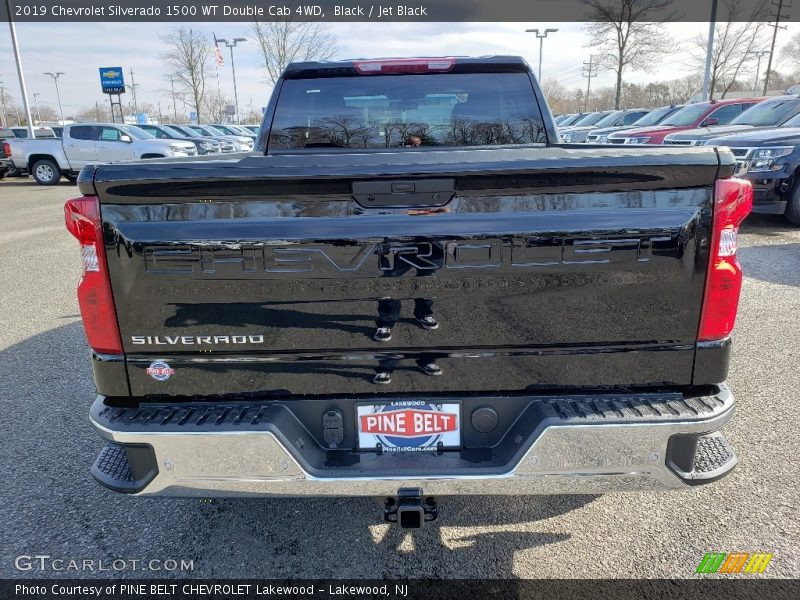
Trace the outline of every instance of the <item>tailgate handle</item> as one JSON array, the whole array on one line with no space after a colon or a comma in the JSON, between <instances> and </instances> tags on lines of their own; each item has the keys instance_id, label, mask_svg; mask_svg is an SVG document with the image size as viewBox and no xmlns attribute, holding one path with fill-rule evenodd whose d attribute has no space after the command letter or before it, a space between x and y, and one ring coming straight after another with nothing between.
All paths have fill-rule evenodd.
<instances>
[{"instance_id":1,"label":"tailgate handle","mask_svg":"<svg viewBox=\"0 0 800 600\"><path fill-rule=\"evenodd\" d=\"M437 179L393 180L352 182L353 197L362 207L412 207L441 206L448 203L455 195L455 181L451 178Z\"/></svg>"}]
</instances>

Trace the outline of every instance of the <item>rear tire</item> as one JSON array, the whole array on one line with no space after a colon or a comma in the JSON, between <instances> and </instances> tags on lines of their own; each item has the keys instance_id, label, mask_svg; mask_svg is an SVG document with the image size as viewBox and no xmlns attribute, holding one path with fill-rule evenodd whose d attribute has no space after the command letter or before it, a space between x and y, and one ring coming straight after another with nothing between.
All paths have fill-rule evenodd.
<instances>
[{"instance_id":1,"label":"rear tire","mask_svg":"<svg viewBox=\"0 0 800 600\"><path fill-rule=\"evenodd\" d=\"M77 181L78 176L74 174L63 174L63 175L69 182L74 183Z\"/></svg>"},{"instance_id":2,"label":"rear tire","mask_svg":"<svg viewBox=\"0 0 800 600\"><path fill-rule=\"evenodd\" d=\"M795 184L792 187L784 214L787 219L793 224L800 227L800 180L796 180Z\"/></svg>"},{"instance_id":3,"label":"rear tire","mask_svg":"<svg viewBox=\"0 0 800 600\"><path fill-rule=\"evenodd\" d=\"M35 181L40 185L56 185L59 181L61 177L61 173L57 164L52 159L41 159L36 162L31 169L31 173Z\"/></svg>"}]
</instances>

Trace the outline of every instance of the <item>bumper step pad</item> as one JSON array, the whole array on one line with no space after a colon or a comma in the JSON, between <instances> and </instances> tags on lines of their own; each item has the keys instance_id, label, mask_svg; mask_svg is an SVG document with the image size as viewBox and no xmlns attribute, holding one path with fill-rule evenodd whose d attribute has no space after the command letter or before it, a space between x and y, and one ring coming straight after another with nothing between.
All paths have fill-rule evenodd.
<instances>
[{"instance_id":1,"label":"bumper step pad","mask_svg":"<svg viewBox=\"0 0 800 600\"><path fill-rule=\"evenodd\" d=\"M107 444L101 451L91 468L91 473L98 482L114 491L126 493L136 493L145 487L156 475L155 463L152 459L152 450L149 446L123 445L111 442Z\"/></svg>"},{"instance_id":2,"label":"bumper step pad","mask_svg":"<svg viewBox=\"0 0 800 600\"><path fill-rule=\"evenodd\" d=\"M732 446L721 432L716 432L699 438L695 456L693 473L695 479L710 479L733 468L738 460Z\"/></svg>"},{"instance_id":3,"label":"bumper step pad","mask_svg":"<svg viewBox=\"0 0 800 600\"><path fill-rule=\"evenodd\" d=\"M712 482L729 473L736 465L738 461L734 450L721 431L712 433L693 438L678 436L672 441L673 450L670 454L673 459L670 464L673 471L689 485L698 485ZM692 465L690 469L685 468L688 464Z\"/></svg>"}]
</instances>

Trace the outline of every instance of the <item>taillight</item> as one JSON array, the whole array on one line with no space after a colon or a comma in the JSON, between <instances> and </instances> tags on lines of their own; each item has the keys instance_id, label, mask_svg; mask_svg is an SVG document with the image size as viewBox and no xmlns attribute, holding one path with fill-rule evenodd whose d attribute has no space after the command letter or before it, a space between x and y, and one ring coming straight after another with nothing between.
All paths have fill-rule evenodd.
<instances>
[{"instance_id":1,"label":"taillight","mask_svg":"<svg viewBox=\"0 0 800 600\"><path fill-rule=\"evenodd\" d=\"M11 151L10 144L7 142L3 142L3 152L6 157L10 157L11 155Z\"/></svg>"},{"instance_id":2,"label":"taillight","mask_svg":"<svg viewBox=\"0 0 800 600\"><path fill-rule=\"evenodd\" d=\"M702 341L718 340L727 337L733 330L737 311L742 280L742 271L736 256L738 231L739 226L752 209L753 192L751 182L740 179L733 178L717 180L715 190L715 199L712 220L712 234L709 252L709 265L706 282L698 339Z\"/></svg>"},{"instance_id":3,"label":"taillight","mask_svg":"<svg viewBox=\"0 0 800 600\"><path fill-rule=\"evenodd\" d=\"M384 59L361 61L356 61L354 65L357 72L361 74L380 74L413 73L446 72L452 69L455 64L455 57L443 57L441 58L418 58Z\"/></svg>"},{"instance_id":4,"label":"taillight","mask_svg":"<svg viewBox=\"0 0 800 600\"><path fill-rule=\"evenodd\" d=\"M110 285L100 217L100 208L98 198L94 196L85 196L68 200L64 206L66 226L68 230L80 243L83 271L82 277L78 286L78 297L85 333L90 347L96 352L102 354L122 354L122 348Z\"/></svg>"}]
</instances>

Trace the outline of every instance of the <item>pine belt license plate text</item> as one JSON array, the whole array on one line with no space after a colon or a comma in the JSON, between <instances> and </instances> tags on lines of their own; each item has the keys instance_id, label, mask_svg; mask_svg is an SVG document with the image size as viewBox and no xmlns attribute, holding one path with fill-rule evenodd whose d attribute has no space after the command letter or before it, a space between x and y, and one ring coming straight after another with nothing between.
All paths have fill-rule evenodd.
<instances>
[{"instance_id":1,"label":"pine belt license plate text","mask_svg":"<svg viewBox=\"0 0 800 600\"><path fill-rule=\"evenodd\" d=\"M387 452L409 452L434 451L438 449L459 448L461 443L460 403L432 403L411 400L379 404L361 404L356 407L358 445L361 450L380 449Z\"/></svg>"}]
</instances>

